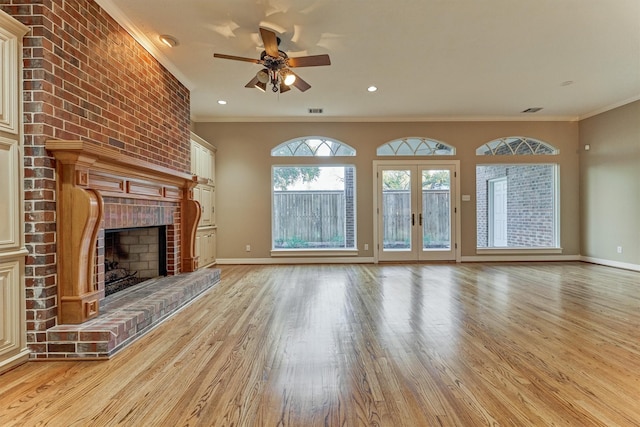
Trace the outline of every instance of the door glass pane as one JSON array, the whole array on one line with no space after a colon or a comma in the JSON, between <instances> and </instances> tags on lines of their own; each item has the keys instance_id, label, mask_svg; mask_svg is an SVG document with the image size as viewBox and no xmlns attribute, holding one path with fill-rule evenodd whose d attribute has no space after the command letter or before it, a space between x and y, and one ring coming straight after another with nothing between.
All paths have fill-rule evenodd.
<instances>
[{"instance_id":1,"label":"door glass pane","mask_svg":"<svg viewBox=\"0 0 640 427\"><path fill-rule=\"evenodd\" d=\"M450 183L451 175L449 170L422 170L422 242L423 250L442 250L451 248L451 226L450 221L451 217L450 190Z\"/></svg>"},{"instance_id":2,"label":"door glass pane","mask_svg":"<svg viewBox=\"0 0 640 427\"><path fill-rule=\"evenodd\" d=\"M385 250L411 250L411 170L404 169L402 170L382 170L382 177L383 248Z\"/></svg>"}]
</instances>

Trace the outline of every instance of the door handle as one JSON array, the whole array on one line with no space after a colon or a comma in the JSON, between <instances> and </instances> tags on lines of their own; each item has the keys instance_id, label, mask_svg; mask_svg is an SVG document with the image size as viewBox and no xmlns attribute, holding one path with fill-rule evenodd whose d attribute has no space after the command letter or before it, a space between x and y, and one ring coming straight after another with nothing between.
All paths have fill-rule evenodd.
<instances>
[{"instance_id":1,"label":"door handle","mask_svg":"<svg viewBox=\"0 0 640 427\"><path fill-rule=\"evenodd\" d=\"M422 226L422 213L420 213L419 216L419 226Z\"/></svg>"},{"instance_id":2,"label":"door handle","mask_svg":"<svg viewBox=\"0 0 640 427\"><path fill-rule=\"evenodd\" d=\"M412 226L415 226L415 215L416 214L412 213L411 218Z\"/></svg>"}]
</instances>

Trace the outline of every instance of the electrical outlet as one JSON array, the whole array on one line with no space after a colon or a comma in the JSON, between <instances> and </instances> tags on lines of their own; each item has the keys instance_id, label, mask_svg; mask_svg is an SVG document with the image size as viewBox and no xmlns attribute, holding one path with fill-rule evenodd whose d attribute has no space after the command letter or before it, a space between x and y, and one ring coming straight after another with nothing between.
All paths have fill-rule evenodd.
<instances>
[{"instance_id":1,"label":"electrical outlet","mask_svg":"<svg viewBox=\"0 0 640 427\"><path fill-rule=\"evenodd\" d=\"M623 249L622 246L617 246L617 252L618 254L622 254L623 253Z\"/></svg>"},{"instance_id":2,"label":"electrical outlet","mask_svg":"<svg viewBox=\"0 0 640 427\"><path fill-rule=\"evenodd\" d=\"M365 243L364 246L364 250L368 250L369 248L369 247L368 243Z\"/></svg>"},{"instance_id":3,"label":"electrical outlet","mask_svg":"<svg viewBox=\"0 0 640 427\"><path fill-rule=\"evenodd\" d=\"M245 250L247 251L245 252L249 252L251 251L251 247L250 245L246 245Z\"/></svg>"}]
</instances>

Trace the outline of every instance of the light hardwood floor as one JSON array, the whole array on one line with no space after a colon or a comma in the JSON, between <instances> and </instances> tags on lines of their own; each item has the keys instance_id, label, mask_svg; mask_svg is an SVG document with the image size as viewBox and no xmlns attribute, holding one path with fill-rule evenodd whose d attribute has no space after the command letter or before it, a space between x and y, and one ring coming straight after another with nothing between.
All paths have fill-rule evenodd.
<instances>
[{"instance_id":1,"label":"light hardwood floor","mask_svg":"<svg viewBox=\"0 0 640 427\"><path fill-rule=\"evenodd\" d=\"M640 273L581 263L515 263L495 264L223 266L221 283L182 311L107 362L31 362L0 376L0 425L102 426L107 425L148 426L484 426L640 426Z\"/></svg>"}]
</instances>

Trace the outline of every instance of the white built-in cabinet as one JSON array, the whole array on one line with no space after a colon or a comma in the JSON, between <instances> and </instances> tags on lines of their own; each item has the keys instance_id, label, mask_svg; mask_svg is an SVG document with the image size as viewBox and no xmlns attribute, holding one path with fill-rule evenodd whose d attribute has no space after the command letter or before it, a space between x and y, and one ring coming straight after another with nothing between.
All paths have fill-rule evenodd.
<instances>
[{"instance_id":1,"label":"white built-in cabinet","mask_svg":"<svg viewBox=\"0 0 640 427\"><path fill-rule=\"evenodd\" d=\"M9 15L0 10L0 373L5 371L27 360L29 354L26 344L26 318L24 276L26 251L24 241L23 212L23 144L21 96L22 72L21 56L22 52L22 38L28 29Z\"/></svg>"},{"instance_id":2,"label":"white built-in cabinet","mask_svg":"<svg viewBox=\"0 0 640 427\"><path fill-rule=\"evenodd\" d=\"M199 183L194 189L194 199L199 202L201 209L201 216L196 235L195 249L199 267L204 267L215 263L216 259L216 233L217 231L215 209L215 155L216 151L215 147L192 132L191 137L191 172L199 177Z\"/></svg>"}]
</instances>

